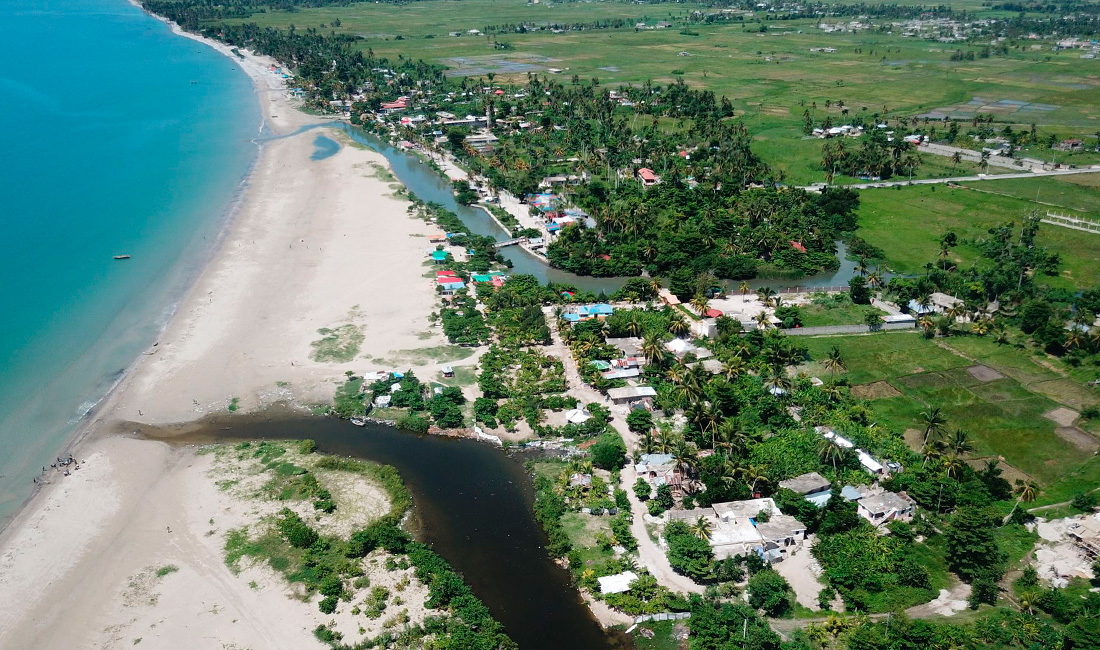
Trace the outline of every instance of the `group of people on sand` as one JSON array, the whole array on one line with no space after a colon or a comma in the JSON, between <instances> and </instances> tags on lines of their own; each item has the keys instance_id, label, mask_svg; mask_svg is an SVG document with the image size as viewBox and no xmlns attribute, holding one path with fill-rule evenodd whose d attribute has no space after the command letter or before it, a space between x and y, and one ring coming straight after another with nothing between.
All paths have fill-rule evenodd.
<instances>
[{"instance_id":1,"label":"group of people on sand","mask_svg":"<svg viewBox=\"0 0 1100 650\"><path fill-rule=\"evenodd\" d=\"M71 454L63 460L61 457L57 457L55 462L51 464L50 468L57 471L63 471L63 476L68 476L72 473L68 468L72 465L72 471L80 469L80 465ZM47 470L44 465L42 468L42 474L46 474ZM38 483L38 477L35 477L31 480L35 483Z\"/></svg>"}]
</instances>

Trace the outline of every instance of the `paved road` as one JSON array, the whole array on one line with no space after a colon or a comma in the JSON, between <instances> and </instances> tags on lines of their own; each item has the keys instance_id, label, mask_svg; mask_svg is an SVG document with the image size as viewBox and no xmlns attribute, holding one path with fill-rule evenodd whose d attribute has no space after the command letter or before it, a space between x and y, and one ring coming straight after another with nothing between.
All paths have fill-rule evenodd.
<instances>
[{"instance_id":1,"label":"paved road","mask_svg":"<svg viewBox=\"0 0 1100 650\"><path fill-rule=\"evenodd\" d=\"M988 181L1021 178L1032 178L1048 176L1061 176L1096 173L1100 173L1100 166L1087 168L1054 170L987 175L980 175L927 179L902 180L898 181L882 181L836 186L857 189L863 189L884 188L897 186L938 184L967 182ZM820 191L823 185L802 186L801 189L812 191Z\"/></svg>"}]
</instances>

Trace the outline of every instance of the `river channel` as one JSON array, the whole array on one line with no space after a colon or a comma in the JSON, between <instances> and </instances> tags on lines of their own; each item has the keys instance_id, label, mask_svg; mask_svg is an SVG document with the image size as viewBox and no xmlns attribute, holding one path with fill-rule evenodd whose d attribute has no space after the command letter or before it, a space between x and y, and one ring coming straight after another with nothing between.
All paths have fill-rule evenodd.
<instances>
[{"instance_id":1,"label":"river channel","mask_svg":"<svg viewBox=\"0 0 1100 650\"><path fill-rule=\"evenodd\" d=\"M397 179L422 200L438 203L456 214L471 231L478 235L491 236L502 241L512 236L497 224L484 210L460 204L456 201L449 181L413 154L393 146L373 135L344 123L341 128L352 139L382 154L390 164ZM626 278L599 278L580 276L551 267L517 245L501 249L502 255L513 263L513 273L533 275L542 282L569 284L594 293L604 292L610 294L625 282ZM848 281L856 274L856 262L846 258L846 247L843 241L836 241L840 266L836 271L798 279L756 279L748 282L754 290L764 287L779 289L794 286L809 288L846 286ZM726 282L728 288L735 288L740 282Z\"/></svg>"},{"instance_id":2,"label":"river channel","mask_svg":"<svg viewBox=\"0 0 1100 650\"><path fill-rule=\"evenodd\" d=\"M153 437L166 437L175 442L203 443L261 439L314 439L321 452L364 459L396 467L413 496L416 534L460 572L522 650L623 650L634 647L630 637L621 633L604 633L572 585L569 573L551 560L545 548L546 537L532 516L533 486L520 454L509 454L487 444L465 439L409 434L387 426L369 423L362 429L340 419L266 413L204 421L200 430L180 435L147 431Z\"/></svg>"}]
</instances>

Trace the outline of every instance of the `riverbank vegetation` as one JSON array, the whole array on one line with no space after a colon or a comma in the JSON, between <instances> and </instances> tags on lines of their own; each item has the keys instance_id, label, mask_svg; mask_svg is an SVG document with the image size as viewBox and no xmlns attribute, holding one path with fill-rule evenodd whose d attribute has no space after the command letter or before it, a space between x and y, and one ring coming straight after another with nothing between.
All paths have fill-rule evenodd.
<instances>
[{"instance_id":1,"label":"riverbank vegetation","mask_svg":"<svg viewBox=\"0 0 1100 650\"><path fill-rule=\"evenodd\" d=\"M280 574L303 600L316 600L321 613L334 617L314 630L317 639L334 648L424 648L515 648L499 625L444 560L399 528L412 501L395 469L358 460L319 455L311 441L295 443L262 441L219 446L213 449L216 459L214 472L219 488L255 505L261 513L258 519L229 532L225 543L226 563L237 573L262 567Z\"/></svg>"}]
</instances>

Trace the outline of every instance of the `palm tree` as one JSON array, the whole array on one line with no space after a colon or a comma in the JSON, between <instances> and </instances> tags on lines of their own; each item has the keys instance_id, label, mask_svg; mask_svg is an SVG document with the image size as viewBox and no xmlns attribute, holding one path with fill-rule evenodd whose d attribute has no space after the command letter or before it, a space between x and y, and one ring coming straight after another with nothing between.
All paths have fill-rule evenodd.
<instances>
[{"instance_id":1,"label":"palm tree","mask_svg":"<svg viewBox=\"0 0 1100 650\"><path fill-rule=\"evenodd\" d=\"M757 291L757 295L760 301L766 306L770 306L772 303L772 299L776 294L775 290L770 287L763 287Z\"/></svg>"},{"instance_id":2,"label":"palm tree","mask_svg":"<svg viewBox=\"0 0 1100 650\"><path fill-rule=\"evenodd\" d=\"M828 352L826 358L823 362L824 369L833 374L838 374L846 370L846 365L837 346L832 346Z\"/></svg>"},{"instance_id":3,"label":"palm tree","mask_svg":"<svg viewBox=\"0 0 1100 650\"><path fill-rule=\"evenodd\" d=\"M709 542L711 537L712 526L709 520L704 516L699 516L696 520L694 524L690 525L689 529L692 534L701 539Z\"/></svg>"},{"instance_id":4,"label":"palm tree","mask_svg":"<svg viewBox=\"0 0 1100 650\"><path fill-rule=\"evenodd\" d=\"M1039 491L1038 485L1032 481L1024 481L1018 478L1015 483L1015 490L1017 498L1013 508L1007 516L1003 520L1002 524L1007 523L1021 502L1030 503L1036 499Z\"/></svg>"},{"instance_id":5,"label":"palm tree","mask_svg":"<svg viewBox=\"0 0 1100 650\"><path fill-rule=\"evenodd\" d=\"M942 441L938 440L933 440L923 446L922 451L923 460L922 463L922 468L924 468L929 460L941 458L945 455L945 447Z\"/></svg>"},{"instance_id":6,"label":"palm tree","mask_svg":"<svg viewBox=\"0 0 1100 650\"><path fill-rule=\"evenodd\" d=\"M709 305L709 301L703 293L699 292L694 295L689 304L701 316L705 315Z\"/></svg>"},{"instance_id":7,"label":"palm tree","mask_svg":"<svg viewBox=\"0 0 1100 650\"><path fill-rule=\"evenodd\" d=\"M740 357L736 356L732 356L722 363L721 375L728 381L733 381L742 375L747 371L747 366L744 360Z\"/></svg>"},{"instance_id":8,"label":"palm tree","mask_svg":"<svg viewBox=\"0 0 1100 650\"><path fill-rule=\"evenodd\" d=\"M679 435L675 440L672 448L670 452L676 469L686 476L692 472L696 466L697 462L697 453L694 446Z\"/></svg>"},{"instance_id":9,"label":"palm tree","mask_svg":"<svg viewBox=\"0 0 1100 650\"><path fill-rule=\"evenodd\" d=\"M678 337L688 332L690 328L684 316L678 312L674 312L670 318L668 326L669 332Z\"/></svg>"},{"instance_id":10,"label":"palm tree","mask_svg":"<svg viewBox=\"0 0 1100 650\"><path fill-rule=\"evenodd\" d=\"M834 475L837 471L837 464L838 460L842 460L846 449L838 443L836 436L821 439L818 448L818 455L822 462L832 464L834 471Z\"/></svg>"},{"instance_id":11,"label":"palm tree","mask_svg":"<svg viewBox=\"0 0 1100 650\"><path fill-rule=\"evenodd\" d=\"M743 303L747 294L751 289L751 288L747 281L742 281L740 284L738 289L741 294Z\"/></svg>"},{"instance_id":12,"label":"palm tree","mask_svg":"<svg viewBox=\"0 0 1100 650\"><path fill-rule=\"evenodd\" d=\"M664 361L665 355L665 348L659 336L655 333L649 333L644 337L641 347L641 351L648 365L652 366L659 365Z\"/></svg>"},{"instance_id":13,"label":"palm tree","mask_svg":"<svg viewBox=\"0 0 1100 650\"><path fill-rule=\"evenodd\" d=\"M953 453L958 456L963 456L974 451L974 446L969 440L967 432L960 428L956 428L948 442L948 444Z\"/></svg>"},{"instance_id":14,"label":"palm tree","mask_svg":"<svg viewBox=\"0 0 1100 650\"><path fill-rule=\"evenodd\" d=\"M769 368L764 380L764 387L775 396L789 393L792 387L792 383L783 368Z\"/></svg>"},{"instance_id":15,"label":"palm tree","mask_svg":"<svg viewBox=\"0 0 1100 650\"><path fill-rule=\"evenodd\" d=\"M939 434L942 428L946 423L946 419L943 415L940 407L936 407L928 406L920 415L920 420L924 427L924 444L926 447L930 439Z\"/></svg>"},{"instance_id":16,"label":"palm tree","mask_svg":"<svg viewBox=\"0 0 1100 650\"><path fill-rule=\"evenodd\" d=\"M951 453L944 458L943 463L944 467L948 476L957 479L964 466L965 468L965 463L957 454Z\"/></svg>"},{"instance_id":17,"label":"palm tree","mask_svg":"<svg viewBox=\"0 0 1100 650\"><path fill-rule=\"evenodd\" d=\"M734 419L725 419L720 425L718 430L716 447L725 449L728 457L736 452L738 456L743 455L747 450L751 442L755 441L755 436L750 432L740 428Z\"/></svg>"},{"instance_id":18,"label":"palm tree","mask_svg":"<svg viewBox=\"0 0 1100 650\"><path fill-rule=\"evenodd\" d=\"M761 330L767 330L771 325L769 317L765 310L761 310L754 318L757 323L757 328Z\"/></svg>"},{"instance_id":19,"label":"palm tree","mask_svg":"<svg viewBox=\"0 0 1100 650\"><path fill-rule=\"evenodd\" d=\"M994 328L994 340L999 345L1004 345L1008 344L1010 340L1008 327L1003 323L998 323Z\"/></svg>"},{"instance_id":20,"label":"palm tree","mask_svg":"<svg viewBox=\"0 0 1100 650\"><path fill-rule=\"evenodd\" d=\"M631 310L631 312L626 323L625 328L629 336L638 337L642 330L642 326L640 318L636 310Z\"/></svg>"}]
</instances>

